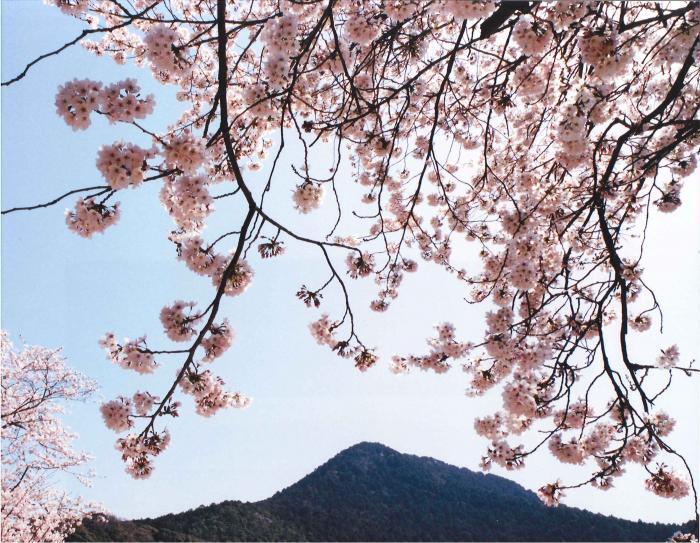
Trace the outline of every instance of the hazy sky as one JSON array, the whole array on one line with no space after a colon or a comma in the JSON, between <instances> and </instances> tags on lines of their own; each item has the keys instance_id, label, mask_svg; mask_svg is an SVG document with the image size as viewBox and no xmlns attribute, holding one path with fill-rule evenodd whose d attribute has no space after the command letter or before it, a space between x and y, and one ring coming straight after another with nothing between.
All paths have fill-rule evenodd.
<instances>
[{"instance_id":1,"label":"hazy sky","mask_svg":"<svg viewBox=\"0 0 700 543\"><path fill-rule=\"evenodd\" d=\"M82 493L123 517L152 516L228 499L253 500L264 498L296 481L342 449L363 440L378 441L403 452L430 456L475 470L488 443L473 432L473 418L499 408L498 391L478 399L465 397L466 376L457 369L444 375L421 373L395 377L386 369L390 353L424 353L424 338L432 334L432 325L445 319L455 322L461 339L478 339L483 332L483 309L465 304L465 291L435 266L420 263L420 273L405 279L403 294L386 315L375 315L366 308L373 291L371 282L353 286L362 337L383 356L382 363L365 374L312 340L306 325L320 315L297 301L293 295L302 283L313 285L325 281L326 273L318 251L289 243L284 259L255 263L255 279L245 295L226 301L223 310L236 331L235 345L210 368L225 379L229 386L254 398L250 409L224 411L209 419L195 415L187 396L181 418L167 423L172 435L171 447L157 460L151 479L134 482L125 472L113 445L116 435L104 427L98 409L100 401L146 389L157 394L165 391L181 359L161 359L162 368L152 376L141 376L110 365L96 340L108 330L121 337L148 334L154 347L166 346L158 318L160 307L177 299L209 301L213 293L210 281L196 276L177 261L167 235L173 224L159 203L157 183L119 193L123 215L118 225L88 241L67 231L63 211L74 203L69 199L50 209L2 217L2 325L16 341L62 348L71 365L100 382L101 394L93 403L74 406L67 422L80 436L78 446L93 453L98 479ZM153 130L163 130L182 107L143 70L120 66L75 48L34 68L22 82L2 90L2 209L44 201L73 188L104 184L94 165L98 148L119 139L147 143L139 134L96 118L88 131L73 132L54 112L56 86L75 77L113 82L131 75L158 98L155 114L144 122ZM664 338L635 337L635 356L652 358L658 347L678 343L685 361L699 357L698 331L700 248L700 178L688 179L682 198L685 203L674 215L653 214L643 266L665 310ZM78 23L39 2L2 2L2 80L18 72L27 60L70 39L80 30ZM633 466L613 490L604 492L588 488L569 492L565 504L632 519L681 522L692 517L692 500L667 501L643 490L643 469ZM676 377L674 391L660 405L680 419L671 439L697 468L700 447L698 381ZM584 478L589 470L564 467L545 452L528 459L524 471L493 470L533 489L558 477L570 483ZM316 227L327 215L297 218L295 212L285 212L303 228ZM283 188L272 205L290 208L290 195ZM326 309L339 307L329 294ZM475 270L480 263L467 259L467 267Z\"/></svg>"}]
</instances>

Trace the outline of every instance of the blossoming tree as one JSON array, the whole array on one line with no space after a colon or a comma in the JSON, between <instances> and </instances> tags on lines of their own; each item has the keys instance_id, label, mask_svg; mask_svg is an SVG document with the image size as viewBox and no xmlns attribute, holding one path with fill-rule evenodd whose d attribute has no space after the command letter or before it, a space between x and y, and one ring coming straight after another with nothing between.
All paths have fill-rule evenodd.
<instances>
[{"instance_id":1,"label":"blossoming tree","mask_svg":"<svg viewBox=\"0 0 700 543\"><path fill-rule=\"evenodd\" d=\"M20 352L16 351L5 332L0 332L0 356L2 363L1 411L2 433L2 497L0 535L3 541L44 542L63 541L87 514L99 512L100 508L57 489L53 481L55 473L70 474L84 483L89 482L89 474L82 469L89 458L86 454L72 449L71 442L75 437L62 424L59 417L65 401L86 399L95 389L95 384L67 366L58 351L39 347L26 347Z\"/></svg>"},{"instance_id":2,"label":"blossoming tree","mask_svg":"<svg viewBox=\"0 0 700 543\"><path fill-rule=\"evenodd\" d=\"M695 490L690 468L668 440L675 420L656 408L657 399L672 389L672 376L696 371L675 346L658 343L658 351L638 360L628 347L638 333L656 334L662 317L659 301L642 275L645 229L680 207L683 182L696 168L700 128L700 6L691 2L611 2L588 0L555 2L438 0L131 0L52 0L61 11L85 22L86 28L75 39L33 61L3 85L21 84L35 64L77 43L94 53L148 68L157 81L176 90L187 110L160 134L147 127L157 97L143 94L134 79L109 83L77 78L58 88L56 112L75 130L86 130L99 119L128 125L153 140L149 149L121 140L95 151L103 184L73 190L45 203L2 211L6 213L46 207L74 194L82 195L65 218L69 229L88 239L119 221L119 194L147 183L161 184L160 201L172 218L173 254L194 273L211 279L213 296L205 307L180 299L159 310L165 336L183 347L154 346L144 338L122 341L110 332L100 341L110 361L136 373L156 372L159 357L178 356L181 363L170 388L120 397L101 406L106 425L123 436L116 441L129 474L146 478L170 439L162 420L177 415L181 394L192 396L200 415L249 404L246 396L229 392L209 367L233 343L233 328L219 310L223 296L240 296L253 279L255 267L301 245L313 246L329 276L324 284L300 286L296 296L310 308L318 308L327 289L338 289L343 302L310 324L312 337L364 371L378 362L374 349L365 344L347 281L373 278L378 291L370 309L385 312L401 291L402 277L417 270L419 260L432 261L464 285L471 302L487 306L484 334L465 342L451 323L438 325L426 355L395 354L390 365L397 374L418 368L442 373L459 364L469 377L471 393L481 395L494 388L502 393L502 410L476 420L476 431L490 441L482 464L517 469L544 444L560 462L593 466L579 482L550 481L538 491L547 504L557 504L565 489L589 484L605 489L633 462L647 469L646 488L663 497L680 498ZM307 236L269 209L268 193L291 191L290 207L305 215L327 205L337 218L332 229ZM215 232L203 228L221 200L235 201L241 214L227 217L227 229ZM466 272L454 260L475 246L482 269ZM301 151L287 171L280 159L292 140ZM249 173L264 167L270 172L262 185L251 182ZM533 447L515 444L521 434L541 435Z\"/></svg>"}]
</instances>

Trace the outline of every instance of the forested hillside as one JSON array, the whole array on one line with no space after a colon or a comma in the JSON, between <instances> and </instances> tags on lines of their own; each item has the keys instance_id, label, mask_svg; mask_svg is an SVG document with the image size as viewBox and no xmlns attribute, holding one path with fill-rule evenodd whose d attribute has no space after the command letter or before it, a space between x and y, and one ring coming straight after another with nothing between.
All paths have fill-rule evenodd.
<instances>
[{"instance_id":1,"label":"forested hillside","mask_svg":"<svg viewBox=\"0 0 700 543\"><path fill-rule=\"evenodd\" d=\"M268 541L272 540L341 541L665 541L680 527L670 525L629 521L564 506L549 508L542 504L535 494L504 478L452 466L434 459L403 454L377 443L361 443L342 452L293 485L266 500L254 503L231 501L157 518L132 521L87 521L72 537L72 541Z\"/></svg>"}]
</instances>

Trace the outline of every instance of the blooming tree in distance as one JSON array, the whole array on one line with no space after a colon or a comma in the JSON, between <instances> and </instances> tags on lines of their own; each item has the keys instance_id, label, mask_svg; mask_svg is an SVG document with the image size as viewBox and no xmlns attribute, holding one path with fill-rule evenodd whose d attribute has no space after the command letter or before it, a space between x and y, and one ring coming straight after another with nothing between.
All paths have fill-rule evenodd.
<instances>
[{"instance_id":1,"label":"blooming tree in distance","mask_svg":"<svg viewBox=\"0 0 700 543\"><path fill-rule=\"evenodd\" d=\"M89 458L86 454L72 449L71 444L75 436L64 427L59 418L65 402L85 399L95 391L95 383L68 367L58 351L39 347L26 347L20 352L16 351L5 332L0 332L0 356L2 364L1 410L2 434L2 495L0 535L3 541L43 542L61 542L86 515L99 512L99 507L61 491L55 485L54 474L68 474L87 484L90 480L89 474L82 469Z\"/></svg>"},{"instance_id":2,"label":"blooming tree in distance","mask_svg":"<svg viewBox=\"0 0 700 543\"><path fill-rule=\"evenodd\" d=\"M647 469L646 488L659 496L678 499L695 491L691 469L669 440L676 421L655 406L659 397L673 390L672 377L697 372L679 350L657 338L657 351L638 359L629 348L639 334L658 334L662 316L659 300L644 279L644 236L648 223L660 222L682 204L683 181L696 169L700 129L700 5L692 2L393 0L51 0L64 14L83 20L86 28L73 40L35 60L2 85L21 84L35 65L77 43L93 53L147 68L158 82L174 91L187 109L160 134L147 127L157 96L142 93L138 81L69 80L56 91L56 112L76 131L98 122L121 123L151 138L149 149L121 140L95 150L102 185L75 189L43 204L7 209L3 213L46 207L74 194L81 195L66 217L67 228L88 239L119 222L119 195L148 183L160 184L160 202L172 219L173 256L194 273L212 281L212 296L206 305L177 299L159 311L164 337L182 347L155 346L144 337L122 340L111 332L99 341L113 364L141 374L157 371L161 357L177 357L181 363L170 388L121 396L101 406L106 425L120 435L116 444L132 477L147 477L170 440L163 421L178 414L181 396L191 396L200 415L249 404L246 396L228 391L212 363L231 346L235 331L219 309L223 297L243 295L258 267L284 263L284 251L310 245L329 274L326 283L300 285L296 296L313 310L322 305L324 292L336 288L343 302L309 324L312 337L364 371L379 360L372 346L366 345L348 283L373 278L377 290L369 309L384 313L402 291L402 280L427 260L462 284L469 301L488 307L482 333L468 341L458 324L438 324L424 354L396 353L390 367L399 374L416 368L442 373L457 365L467 373L470 394L501 393L503 409L476 419L476 431L488 440L483 465L520 469L532 453L545 448L562 463L587 465L581 481L550 481L538 491L545 504L556 505L566 489L589 484L606 490L633 463ZM268 194L289 193L289 207L308 215L325 206L336 218L332 229L305 234L270 210ZM240 213L227 214L223 231L203 228L222 202L233 201ZM482 263L462 270L455 258L475 249ZM296 150L290 169L280 165L292 141ZM522 433L537 437L535 446L518 445ZM265 181L252 183L250 172L265 171Z\"/></svg>"}]
</instances>

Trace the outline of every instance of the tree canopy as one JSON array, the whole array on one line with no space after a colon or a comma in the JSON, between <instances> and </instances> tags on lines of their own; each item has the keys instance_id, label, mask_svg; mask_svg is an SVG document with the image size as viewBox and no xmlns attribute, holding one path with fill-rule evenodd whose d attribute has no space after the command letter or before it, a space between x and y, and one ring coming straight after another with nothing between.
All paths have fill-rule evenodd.
<instances>
[{"instance_id":1,"label":"tree canopy","mask_svg":"<svg viewBox=\"0 0 700 543\"><path fill-rule=\"evenodd\" d=\"M57 488L54 481L57 474L71 475L87 485L91 477L84 467L90 457L86 453L72 449L72 442L76 436L63 425L60 418L65 402L84 400L95 391L96 384L66 365L58 351L34 346L17 351L4 331L0 331L0 357L2 364L1 412L2 432L2 497L0 533L4 541L61 542L89 514L100 512L100 506L85 501Z\"/></svg>"},{"instance_id":2,"label":"tree canopy","mask_svg":"<svg viewBox=\"0 0 700 543\"><path fill-rule=\"evenodd\" d=\"M231 346L235 331L219 309L223 296L241 296L266 260L284 267L284 253L304 244L314 248L329 277L324 284L300 285L296 295L305 305L326 311L309 324L312 337L364 371L379 360L375 347L363 343L361 314L347 283L372 277L378 291L369 309L383 313L403 291L402 279L428 260L465 286L467 301L487 307L482 334L467 340L458 323L439 323L424 354L396 353L390 365L397 374L415 369L443 372L460 364L475 396L499 389L503 409L475 420L476 430L490 442L482 462L516 470L543 445L562 463L594 465L580 481L547 480L538 493L546 504L556 505L566 489L588 484L607 489L631 462L647 468L646 489L663 497L680 498L695 491L691 468L669 441L675 419L655 407L658 398L673 391L672 377L697 372L676 346L663 343L641 360L630 353L636 334L657 334L662 323L661 302L643 276L645 231L682 205L682 184L696 169L700 127L700 4L613 1L509 2L446 0L138 0L53 0L60 11L84 21L85 29L74 39L36 59L2 85L23 85L36 65L78 43L95 54L149 68L157 82L174 87L186 109L162 134L149 130L148 119L158 97L144 94L135 79L107 82L73 78L56 93L56 112L75 130L88 130L92 122L124 123L153 140L150 149L122 140L95 150L103 184L78 188L44 203L4 210L5 214L45 207L80 194L65 222L78 235L89 238L119 222L119 193L159 182L161 203L172 217L173 256L194 273L212 280L212 297L207 305L178 299L159 310L164 337L180 346L154 345L143 337L131 340L108 333L100 341L112 363L141 374L156 371L163 356L181 361L170 389L123 395L101 406L106 425L121 435L116 442L130 475L147 478L154 458L171 442L162 417L177 416L181 395L192 396L200 416L249 404L244 394L228 391L211 364ZM271 194L290 193L289 206L306 215L326 206L336 215L331 231L301 232L270 208ZM205 228L223 200L234 202L239 213L225 215L223 229ZM456 258L475 247L482 265L464 270ZM289 169L282 168L280 157L293 140L300 150ZM341 293L341 307L327 307L322 295L332 288ZM265 168L266 183L251 184L248 173ZM517 444L522 433L541 437L533 446Z\"/></svg>"}]
</instances>

